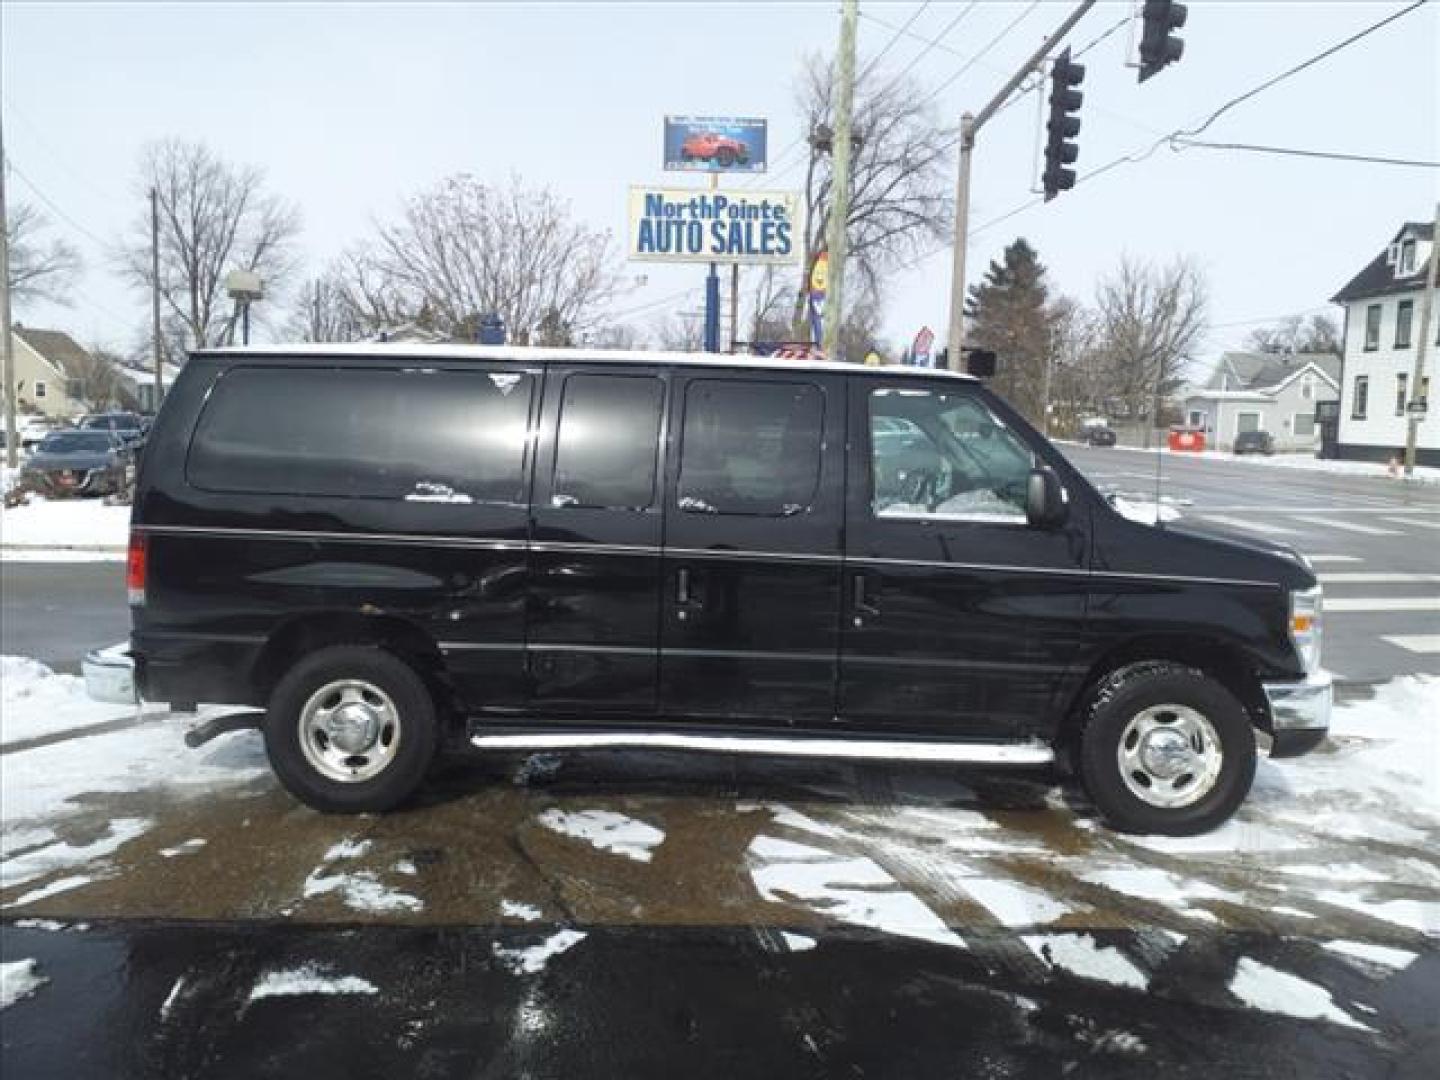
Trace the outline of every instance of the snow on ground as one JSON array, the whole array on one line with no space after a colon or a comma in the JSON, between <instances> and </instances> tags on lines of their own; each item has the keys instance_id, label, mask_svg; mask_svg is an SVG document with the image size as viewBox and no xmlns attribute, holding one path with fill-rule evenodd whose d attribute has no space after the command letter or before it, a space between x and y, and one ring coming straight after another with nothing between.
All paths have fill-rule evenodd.
<instances>
[{"instance_id":1,"label":"snow on ground","mask_svg":"<svg viewBox=\"0 0 1440 1080\"><path fill-rule=\"evenodd\" d=\"M1295 975L1275 969L1248 957L1241 957L1238 962L1235 975L1230 985L1230 992L1246 1005L1262 1011L1287 1015L1301 1019L1320 1019L1367 1032L1374 1030L1353 1018L1337 1006L1327 990Z\"/></svg>"},{"instance_id":2,"label":"snow on ground","mask_svg":"<svg viewBox=\"0 0 1440 1080\"><path fill-rule=\"evenodd\" d=\"M1081 977L1118 986L1144 990L1148 985L1148 977L1115 948L1099 945L1090 934L1082 933L1065 934L1026 935L1022 939L1031 951L1049 966L1060 968Z\"/></svg>"},{"instance_id":3,"label":"snow on ground","mask_svg":"<svg viewBox=\"0 0 1440 1080\"><path fill-rule=\"evenodd\" d=\"M1139 499L1132 496L1115 495L1110 501L1113 508L1124 517L1145 524L1156 524L1160 522L1175 520L1181 517L1181 512L1173 506Z\"/></svg>"},{"instance_id":4,"label":"snow on ground","mask_svg":"<svg viewBox=\"0 0 1440 1080\"><path fill-rule=\"evenodd\" d=\"M542 916L542 911L534 905L502 899L501 908L502 915L508 918L516 918L527 922L538 921Z\"/></svg>"},{"instance_id":5,"label":"snow on ground","mask_svg":"<svg viewBox=\"0 0 1440 1080\"><path fill-rule=\"evenodd\" d=\"M251 990L248 1001L253 1002L271 997L309 995L373 995L379 992L375 984L356 976L341 976L326 972L316 964L310 963L296 968L266 972Z\"/></svg>"},{"instance_id":6,"label":"snow on ground","mask_svg":"<svg viewBox=\"0 0 1440 1080\"><path fill-rule=\"evenodd\" d=\"M108 506L99 498L48 500L37 498L25 505L12 508L0 508L0 559L31 558L42 552L49 562L57 549L89 549L70 552L74 556L88 558L123 559L127 543L131 508L127 506Z\"/></svg>"},{"instance_id":7,"label":"snow on ground","mask_svg":"<svg viewBox=\"0 0 1440 1080\"><path fill-rule=\"evenodd\" d=\"M167 719L163 713L148 713L140 724L115 732L68 739L24 751L0 754L0 832L9 851L12 831L29 829L78 811L82 796L165 787L184 793L201 793L225 786L247 783L268 772L258 732L241 732L192 751L182 742L186 724ZM53 672L42 664L27 661L5 667L3 713L0 723L0 742L7 743L42 731L79 730L110 720L134 715L134 709L94 703L83 697L83 679Z\"/></svg>"},{"instance_id":8,"label":"snow on ground","mask_svg":"<svg viewBox=\"0 0 1440 1080\"><path fill-rule=\"evenodd\" d=\"M38 973L35 959L20 959L22 960L0 962L0 1009L7 1008L19 1000L32 994L49 980Z\"/></svg>"},{"instance_id":9,"label":"snow on ground","mask_svg":"<svg viewBox=\"0 0 1440 1080\"><path fill-rule=\"evenodd\" d=\"M552 808L539 816L539 823L560 834L587 841L598 848L620 854L640 862L650 862L654 849L664 838L663 832L646 823L616 812L599 810L568 812Z\"/></svg>"},{"instance_id":10,"label":"snow on ground","mask_svg":"<svg viewBox=\"0 0 1440 1080\"><path fill-rule=\"evenodd\" d=\"M535 974L543 970L552 958L570 949L586 937L584 932L572 930L559 930L539 943L525 948L512 949L494 945L494 955L514 974Z\"/></svg>"},{"instance_id":11,"label":"snow on ground","mask_svg":"<svg viewBox=\"0 0 1440 1080\"><path fill-rule=\"evenodd\" d=\"M1230 452L1211 450L1201 452L1183 451L1170 451L1168 447L1160 451L1169 456L1222 461L1264 467L1310 471L1350 476L1372 477L1381 480L1393 480L1387 464L1349 460L1320 459L1309 453L1278 453L1269 456L1256 454L1236 455ZM1412 482L1440 485L1440 467L1416 465ZM1154 448L1119 446L1110 449L1124 453L1139 454L1153 457L1158 451ZM1052 440L1059 444L1081 447L1087 445L1077 440Z\"/></svg>"},{"instance_id":12,"label":"snow on ground","mask_svg":"<svg viewBox=\"0 0 1440 1080\"><path fill-rule=\"evenodd\" d=\"M368 913L418 912L423 909L423 902L416 896L385 884L376 869L335 867L336 863L362 859L369 851L373 842L346 839L334 844L325 854L322 865L311 872L304 883L302 894L305 899L334 893L347 908Z\"/></svg>"},{"instance_id":13,"label":"snow on ground","mask_svg":"<svg viewBox=\"0 0 1440 1080\"><path fill-rule=\"evenodd\" d=\"M0 746L61 731L76 730L89 726L134 716L137 710L132 706L109 706L98 704L86 695L83 679L74 676L53 674L48 667L32 659L12 656L0 656Z\"/></svg>"}]
</instances>

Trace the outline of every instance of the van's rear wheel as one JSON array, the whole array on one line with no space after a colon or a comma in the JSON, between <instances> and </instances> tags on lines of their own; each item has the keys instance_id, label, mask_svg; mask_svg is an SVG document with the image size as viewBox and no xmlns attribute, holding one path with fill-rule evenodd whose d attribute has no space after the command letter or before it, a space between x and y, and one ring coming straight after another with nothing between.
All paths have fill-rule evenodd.
<instances>
[{"instance_id":1,"label":"van's rear wheel","mask_svg":"<svg viewBox=\"0 0 1440 1080\"><path fill-rule=\"evenodd\" d=\"M435 755L438 739L435 701L417 673L398 657L377 647L349 645L325 648L298 662L279 682L271 697L264 727L267 752L273 769L287 790L309 806L325 812L355 813L387 810L404 801L419 787Z\"/></svg>"},{"instance_id":2,"label":"van's rear wheel","mask_svg":"<svg viewBox=\"0 0 1440 1080\"><path fill-rule=\"evenodd\" d=\"M1244 707L1223 685L1196 669L1173 663L1157 662L1129 666L1107 676L1091 700L1080 744L1080 773L1086 789L1107 820L1124 831L1190 836L1209 831L1229 818L1248 794L1256 766L1255 736Z\"/></svg>"}]
</instances>

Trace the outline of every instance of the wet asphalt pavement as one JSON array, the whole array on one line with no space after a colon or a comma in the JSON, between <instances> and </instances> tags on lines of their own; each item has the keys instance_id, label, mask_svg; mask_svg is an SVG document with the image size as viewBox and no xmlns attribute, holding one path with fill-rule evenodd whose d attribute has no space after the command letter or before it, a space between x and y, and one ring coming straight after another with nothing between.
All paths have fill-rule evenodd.
<instances>
[{"instance_id":1,"label":"wet asphalt pavement","mask_svg":"<svg viewBox=\"0 0 1440 1080\"><path fill-rule=\"evenodd\" d=\"M1097 932L1098 945L1123 951L1151 974L1150 990L1103 986L1057 973L1003 936L973 938L970 950L840 929L805 938L776 929L580 927L576 941L536 973L511 959L543 932L485 927L415 929L134 923L99 923L80 931L6 927L7 955L35 956L54 985L6 1009L0 1029L5 1076L42 1078L333 1077L1087 1077L1433 1077L1440 1041L1432 1005L1440 978L1440 954L1428 953L1398 975L1334 955L1314 941L1216 933L1177 942L1160 932ZM1243 964L1297 970L1337 990L1372 1019L1353 1027L1322 1025L1246 1011L1224 987ZM297 995L266 992L296 972L330 977L342 992Z\"/></svg>"}]
</instances>

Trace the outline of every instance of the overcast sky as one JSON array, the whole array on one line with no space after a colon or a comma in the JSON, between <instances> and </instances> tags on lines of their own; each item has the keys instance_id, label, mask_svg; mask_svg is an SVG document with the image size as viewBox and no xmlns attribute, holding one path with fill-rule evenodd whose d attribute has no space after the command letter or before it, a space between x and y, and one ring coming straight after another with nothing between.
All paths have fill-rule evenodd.
<instances>
[{"instance_id":1,"label":"overcast sky","mask_svg":"<svg viewBox=\"0 0 1440 1080\"><path fill-rule=\"evenodd\" d=\"M147 317L148 302L118 279L106 249L144 211L134 169L144 142L169 135L205 140L226 158L265 167L270 184L302 208L304 261L312 272L395 211L405 196L459 171L500 182L513 173L564 194L577 215L624 238L627 185L668 179L660 168L661 119L665 113L768 117L772 159L799 138L793 87L804 54L835 49L839 3L471 4L5 3L1 7L4 130L12 200L37 203L87 260L74 307L17 310L22 321L67 329L84 342L132 347ZM1057 288L1084 300L1121 256L1194 256L1209 274L1213 325L1204 356L1239 343L1251 325L1286 314L1326 310L1328 298L1386 242L1402 220L1428 218L1440 191L1435 171L1203 150L1176 153L1164 146L1140 163L1117 168L972 237L970 280L1017 235L1036 246ZM1190 3L1184 59L1141 87L1126 64L1127 32L1121 29L1088 52L1078 169L1083 174L1206 116L1226 100L1405 5L1399 1L1234 3ZM1440 4L1433 3L1224 115L1205 135L1213 139L1433 160L1440 156ZM937 88L1032 4L981 2L935 48L916 58L966 4L930 3L880 64ZM1032 95L982 131L975 159L973 221L978 226L1029 201L1037 116ZM944 120L980 106L1073 5L1045 0L935 100ZM887 297L886 335L898 345L926 323L942 333L947 319L951 256L946 249L892 280ZM699 309L703 269L646 264L627 268L649 278L615 306L641 325L667 309ZM864 0L859 41L862 60L890 44L893 31L922 5ZM1102 1L1069 39L1078 49L1116 23L1133 5ZM804 176L794 149L764 179L765 187L794 187Z\"/></svg>"}]
</instances>

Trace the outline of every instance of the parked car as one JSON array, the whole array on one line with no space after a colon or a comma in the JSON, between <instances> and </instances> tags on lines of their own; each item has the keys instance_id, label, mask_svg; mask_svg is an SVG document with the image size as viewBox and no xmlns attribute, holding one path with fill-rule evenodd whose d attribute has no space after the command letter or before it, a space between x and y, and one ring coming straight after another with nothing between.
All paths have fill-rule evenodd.
<instances>
[{"instance_id":1,"label":"parked car","mask_svg":"<svg viewBox=\"0 0 1440 1080\"><path fill-rule=\"evenodd\" d=\"M17 426L17 439L21 448L27 451L31 451L53 431L61 430L63 426L58 422L48 417L40 416L30 416L20 421Z\"/></svg>"},{"instance_id":2,"label":"parked car","mask_svg":"<svg viewBox=\"0 0 1440 1080\"><path fill-rule=\"evenodd\" d=\"M1271 433L1261 430L1254 430L1237 433L1233 445L1233 452L1237 455L1249 453L1258 453L1266 455L1273 455L1275 451L1274 440Z\"/></svg>"},{"instance_id":3,"label":"parked car","mask_svg":"<svg viewBox=\"0 0 1440 1080\"><path fill-rule=\"evenodd\" d=\"M1087 445L1095 447L1112 447L1116 445L1117 439L1115 431L1107 426L1092 425L1086 428L1084 432L1084 440Z\"/></svg>"},{"instance_id":4,"label":"parked car","mask_svg":"<svg viewBox=\"0 0 1440 1080\"><path fill-rule=\"evenodd\" d=\"M49 497L120 495L127 490L127 470L133 464L133 455L119 434L104 430L52 431L36 448L22 467L17 492L33 492Z\"/></svg>"},{"instance_id":5,"label":"parked car","mask_svg":"<svg viewBox=\"0 0 1440 1080\"><path fill-rule=\"evenodd\" d=\"M146 418L137 413L121 411L93 414L83 417L77 426L82 430L98 430L112 432L128 443L142 441L150 424Z\"/></svg>"},{"instance_id":6,"label":"parked car","mask_svg":"<svg viewBox=\"0 0 1440 1080\"><path fill-rule=\"evenodd\" d=\"M750 154L749 147L741 140L714 132L694 133L684 140L681 150L682 161L700 160L713 161L726 168L736 164L744 165L748 163Z\"/></svg>"},{"instance_id":7,"label":"parked car","mask_svg":"<svg viewBox=\"0 0 1440 1080\"><path fill-rule=\"evenodd\" d=\"M1320 665L1320 591L1310 566L1291 548L1178 520L1161 529L1122 518L1043 436L978 380L948 371L679 355L452 346L377 345L203 350L184 367L156 420L137 484L128 565L134 680L143 698L186 710L203 701L257 709L272 767L294 795L322 811L384 811L413 794L443 741L486 751L606 746L1037 767L1071 761L1102 815L1120 829L1190 835L1225 821L1252 785L1258 727L1279 759L1317 746L1328 727L1332 681Z\"/></svg>"}]
</instances>

